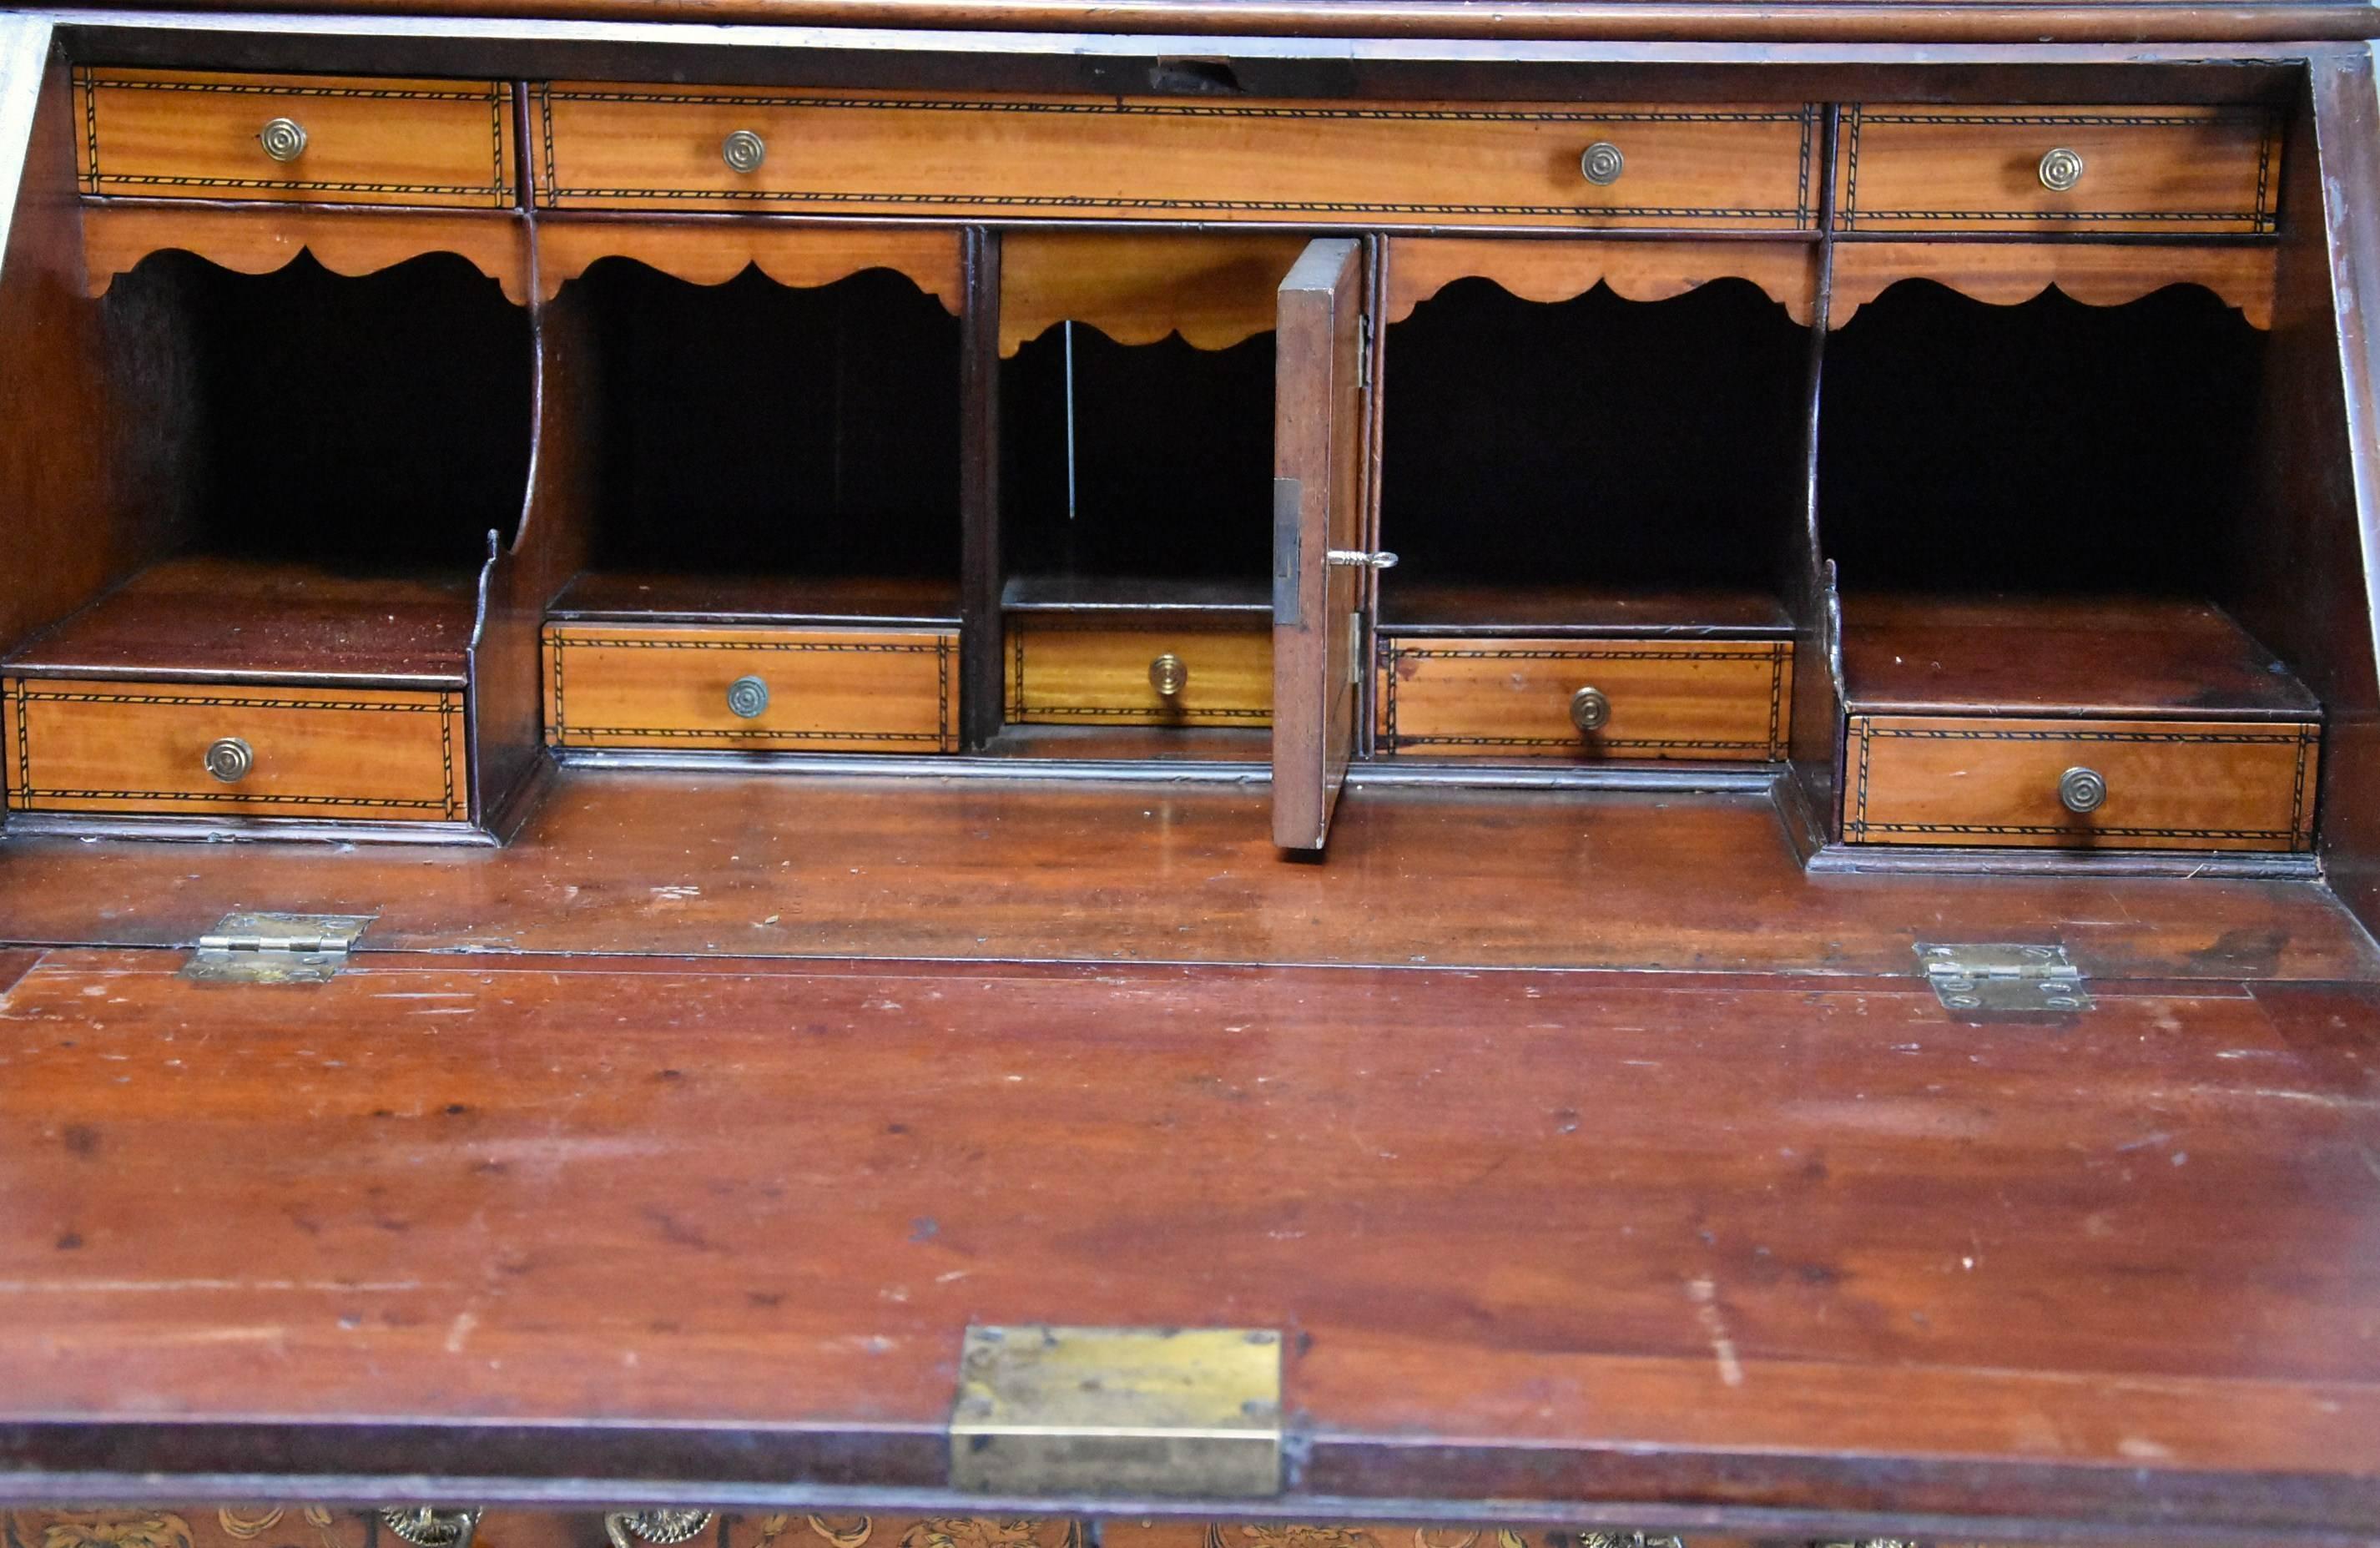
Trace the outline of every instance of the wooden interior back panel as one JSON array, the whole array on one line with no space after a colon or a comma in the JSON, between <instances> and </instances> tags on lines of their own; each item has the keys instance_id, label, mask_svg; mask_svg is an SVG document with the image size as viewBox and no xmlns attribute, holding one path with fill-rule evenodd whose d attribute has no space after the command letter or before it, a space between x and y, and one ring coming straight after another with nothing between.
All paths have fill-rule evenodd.
<instances>
[{"instance_id":1,"label":"wooden interior back panel","mask_svg":"<svg viewBox=\"0 0 2380 1548\"><path fill-rule=\"evenodd\" d=\"M81 131L80 186L84 194L504 208L516 200L513 91L506 82L339 77L285 77L128 69L85 69L75 74L76 96ZM268 120L286 117L305 130L305 147L293 160L277 162L265 152L259 137Z\"/></svg>"},{"instance_id":2,"label":"wooden interior back panel","mask_svg":"<svg viewBox=\"0 0 2380 1548\"><path fill-rule=\"evenodd\" d=\"M542 207L774 208L818 213L1247 221L1362 226L1671 226L1807 229L1815 223L1816 111L1802 104L1730 105L1282 102L1214 99L747 91L560 82L538 89L533 116ZM722 152L727 136L742 129L760 136L765 156L751 172L733 171ZM1609 184L1589 182L1580 159L1597 141L1619 147L1625 169Z\"/></svg>"},{"instance_id":3,"label":"wooden interior back panel","mask_svg":"<svg viewBox=\"0 0 2380 1548\"><path fill-rule=\"evenodd\" d=\"M1008 626L1007 719L1021 724L1264 726L1270 723L1273 687L1271 638L1266 628L1205 628L1173 625L1081 628L1012 617ZM1151 682L1155 659L1169 652L1188 668L1184 689L1169 701Z\"/></svg>"},{"instance_id":4,"label":"wooden interior back panel","mask_svg":"<svg viewBox=\"0 0 2380 1548\"><path fill-rule=\"evenodd\" d=\"M1377 694L1378 751L1387 755L1776 761L1782 758L1790 713L1792 642L1672 639L1659 640L1382 638ZM1602 730L1582 734L1569 717L1572 695L1592 685L1610 700L1610 718Z\"/></svg>"}]
</instances>

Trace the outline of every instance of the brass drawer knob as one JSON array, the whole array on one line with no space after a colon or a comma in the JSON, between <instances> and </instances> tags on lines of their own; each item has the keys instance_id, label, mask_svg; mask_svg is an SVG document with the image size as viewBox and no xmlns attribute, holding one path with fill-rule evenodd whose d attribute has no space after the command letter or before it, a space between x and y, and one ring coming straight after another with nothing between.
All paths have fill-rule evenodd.
<instances>
[{"instance_id":1,"label":"brass drawer knob","mask_svg":"<svg viewBox=\"0 0 2380 1548\"><path fill-rule=\"evenodd\" d=\"M380 1511L382 1522L393 1535L415 1548L468 1548L483 1513L480 1509L442 1508L431 1506L386 1506Z\"/></svg>"},{"instance_id":2,"label":"brass drawer knob","mask_svg":"<svg viewBox=\"0 0 2380 1548\"><path fill-rule=\"evenodd\" d=\"M770 689L764 679L758 676L747 675L737 679L729 686L725 701L731 713L739 718L756 719L766 712L770 703Z\"/></svg>"},{"instance_id":3,"label":"brass drawer knob","mask_svg":"<svg viewBox=\"0 0 2380 1548\"><path fill-rule=\"evenodd\" d=\"M2068 810L2077 814L2089 814L2103 806L2108 793L2106 780L2100 773L2087 767L2078 766L2068 769L2061 776L2058 786L2060 803Z\"/></svg>"},{"instance_id":4,"label":"brass drawer knob","mask_svg":"<svg viewBox=\"0 0 2380 1548\"><path fill-rule=\"evenodd\" d=\"M766 147L761 137L754 131L740 128L728 134L722 142L722 156L726 165L736 174L748 174L758 169L765 160Z\"/></svg>"},{"instance_id":5,"label":"brass drawer knob","mask_svg":"<svg viewBox=\"0 0 2380 1548\"><path fill-rule=\"evenodd\" d=\"M1600 689L1591 686L1581 687L1572 696L1570 704L1570 717L1576 729L1583 734L1593 733L1605 725L1609 718L1611 706L1608 696Z\"/></svg>"},{"instance_id":6,"label":"brass drawer knob","mask_svg":"<svg viewBox=\"0 0 2380 1548\"><path fill-rule=\"evenodd\" d=\"M249 773L253 765L254 756L250 745L237 737L221 737L210 743L202 756L205 771L216 780L228 784L238 782Z\"/></svg>"},{"instance_id":7,"label":"brass drawer knob","mask_svg":"<svg viewBox=\"0 0 2380 1548\"><path fill-rule=\"evenodd\" d=\"M264 152L273 161L285 164L297 160L305 151L308 141L307 132L299 124L289 118L277 116L267 121L257 136Z\"/></svg>"},{"instance_id":8,"label":"brass drawer knob","mask_svg":"<svg viewBox=\"0 0 2380 1548\"><path fill-rule=\"evenodd\" d=\"M1155 657L1149 667L1148 677L1152 686L1160 696L1168 700L1176 699L1185 689L1189 676L1187 665L1178 655L1169 652Z\"/></svg>"},{"instance_id":9,"label":"brass drawer knob","mask_svg":"<svg viewBox=\"0 0 2380 1548\"><path fill-rule=\"evenodd\" d=\"M1581 172L1588 182L1597 186L1609 186L1619 179L1624 170L1624 157L1621 150L1611 142L1599 140L1588 146L1581 156Z\"/></svg>"},{"instance_id":10,"label":"brass drawer knob","mask_svg":"<svg viewBox=\"0 0 2380 1548\"><path fill-rule=\"evenodd\" d=\"M2061 193L2070 191L2078 185L2084 169L2083 158L2071 149L2059 147L2052 149L2043 155L2038 165L2038 177L2043 187L2050 191Z\"/></svg>"},{"instance_id":11,"label":"brass drawer knob","mask_svg":"<svg viewBox=\"0 0 2380 1548\"><path fill-rule=\"evenodd\" d=\"M689 1542L709 1528L715 1516L713 1511L674 1508L607 1514L604 1522L605 1533L613 1548L633 1548L637 1542L667 1546Z\"/></svg>"}]
</instances>

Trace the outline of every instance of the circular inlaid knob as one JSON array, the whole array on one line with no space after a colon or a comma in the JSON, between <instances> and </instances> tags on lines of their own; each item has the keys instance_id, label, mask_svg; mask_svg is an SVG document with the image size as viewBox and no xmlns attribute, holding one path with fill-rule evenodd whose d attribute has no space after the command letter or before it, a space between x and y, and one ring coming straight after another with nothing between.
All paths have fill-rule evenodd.
<instances>
[{"instance_id":1,"label":"circular inlaid knob","mask_svg":"<svg viewBox=\"0 0 2380 1548\"><path fill-rule=\"evenodd\" d=\"M297 160L305 151L308 141L306 130L297 121L285 117L273 117L263 126L258 137L262 149L271 159L280 163L288 163Z\"/></svg>"},{"instance_id":2,"label":"circular inlaid knob","mask_svg":"<svg viewBox=\"0 0 2380 1548\"><path fill-rule=\"evenodd\" d=\"M2079 153L2068 148L2059 147L2052 149L2043 155L2038 165L2038 177L2044 188L2054 192L2069 192L2078 185L2084 169L2083 160Z\"/></svg>"},{"instance_id":3,"label":"circular inlaid knob","mask_svg":"<svg viewBox=\"0 0 2380 1548\"><path fill-rule=\"evenodd\" d=\"M2107 798L2107 787L2104 775L2089 767L2077 766L2066 770L2058 782L2058 794L2061 804L2069 811L2078 814L2088 814L2099 809Z\"/></svg>"},{"instance_id":4,"label":"circular inlaid knob","mask_svg":"<svg viewBox=\"0 0 2380 1548\"><path fill-rule=\"evenodd\" d=\"M722 156L727 166L737 174L748 174L758 169L765 160L766 147L761 136L748 129L737 129L728 134L722 142Z\"/></svg>"},{"instance_id":5,"label":"circular inlaid knob","mask_svg":"<svg viewBox=\"0 0 2380 1548\"><path fill-rule=\"evenodd\" d=\"M605 1518L605 1533L613 1548L633 1548L636 1542L661 1545L681 1544L693 1540L710 1525L714 1512L691 1509L659 1509L647 1511L610 1513Z\"/></svg>"},{"instance_id":6,"label":"circular inlaid knob","mask_svg":"<svg viewBox=\"0 0 2380 1548\"><path fill-rule=\"evenodd\" d=\"M1581 158L1582 174L1589 183L1598 186L1608 186L1617 182L1624 169L1624 155L1616 145L1609 141L1597 141L1586 148Z\"/></svg>"},{"instance_id":7,"label":"circular inlaid knob","mask_svg":"<svg viewBox=\"0 0 2380 1548\"><path fill-rule=\"evenodd\" d=\"M446 1509L431 1506L388 1506L380 1511L382 1520L391 1533L415 1548L468 1548L484 1512L479 1509Z\"/></svg>"},{"instance_id":8,"label":"circular inlaid knob","mask_svg":"<svg viewBox=\"0 0 2380 1548\"><path fill-rule=\"evenodd\" d=\"M749 719L757 718L766 712L770 703L770 690L764 679L758 676L745 676L733 682L727 689L726 701L731 713L739 718Z\"/></svg>"},{"instance_id":9,"label":"circular inlaid knob","mask_svg":"<svg viewBox=\"0 0 2380 1548\"><path fill-rule=\"evenodd\" d=\"M1582 733L1593 733L1608 724L1610 713L1610 703L1607 695L1597 688L1588 686L1578 689L1571 699L1570 716L1574 726Z\"/></svg>"},{"instance_id":10,"label":"circular inlaid knob","mask_svg":"<svg viewBox=\"0 0 2380 1548\"><path fill-rule=\"evenodd\" d=\"M211 742L203 755L203 763L207 773L219 781L228 784L239 781L250 772L254 760L252 748L238 737L223 737Z\"/></svg>"},{"instance_id":11,"label":"circular inlaid knob","mask_svg":"<svg viewBox=\"0 0 2380 1548\"><path fill-rule=\"evenodd\" d=\"M1189 676L1187 665L1178 655L1169 652L1157 656L1151 663L1148 673L1149 681L1159 694L1169 700L1177 698L1186 687Z\"/></svg>"}]
</instances>

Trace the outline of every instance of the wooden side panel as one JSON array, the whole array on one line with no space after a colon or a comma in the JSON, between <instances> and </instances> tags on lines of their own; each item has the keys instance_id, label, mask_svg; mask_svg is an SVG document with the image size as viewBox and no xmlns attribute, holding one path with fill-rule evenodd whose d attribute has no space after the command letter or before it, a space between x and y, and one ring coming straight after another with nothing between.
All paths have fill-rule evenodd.
<instances>
[{"instance_id":1,"label":"wooden side panel","mask_svg":"<svg viewBox=\"0 0 2380 1548\"><path fill-rule=\"evenodd\" d=\"M463 694L453 692L117 683L95 680L9 678L0 683L9 703L6 730L9 810L438 821L460 821L468 811ZM210 743L237 737L252 750L253 764L245 777L226 784L209 774L203 763Z\"/></svg>"},{"instance_id":2,"label":"wooden side panel","mask_svg":"<svg viewBox=\"0 0 2380 1548\"><path fill-rule=\"evenodd\" d=\"M1785 756L1793 649L1791 641L1383 639L1376 695L1378 751L1427 756L1776 761ZM1570 718L1572 697L1591 686L1609 701L1609 718L1598 731L1581 733Z\"/></svg>"},{"instance_id":3,"label":"wooden side panel","mask_svg":"<svg viewBox=\"0 0 2380 1548\"><path fill-rule=\"evenodd\" d=\"M2119 721L1855 716L1851 719L1850 776L1844 797L1844 838L1854 843L2139 849L2305 850L2313 841L2321 726L2313 723ZM2077 766L2095 770L2106 779L2106 803L2089 816L2071 813L2059 801L2059 779Z\"/></svg>"},{"instance_id":4,"label":"wooden side panel","mask_svg":"<svg viewBox=\"0 0 2380 1548\"><path fill-rule=\"evenodd\" d=\"M1833 225L1838 231L2149 231L2268 233L2277 230L2280 120L2265 109L2203 106L1969 106L1850 104L1842 110ZM2053 189L2044 159L2057 150L2080 157L2079 175L2067 189Z\"/></svg>"},{"instance_id":5,"label":"wooden side panel","mask_svg":"<svg viewBox=\"0 0 2380 1548\"><path fill-rule=\"evenodd\" d=\"M938 752L956 750L958 737L958 631L952 629L890 631L557 625L547 628L548 742L557 747ZM765 689L764 708L747 716L730 709L731 689L750 679Z\"/></svg>"},{"instance_id":6,"label":"wooden side panel","mask_svg":"<svg viewBox=\"0 0 2380 1548\"><path fill-rule=\"evenodd\" d=\"M1369 104L949 93L869 94L558 83L539 89L533 130L539 153L538 201L542 207L785 208L817 213L1285 222L1357 225L1624 226L1810 229L1814 220L1815 111L1802 104L1699 106L1534 104ZM1615 179L1597 184L1582 174L1582 156L1595 144L1616 146L1625 165ZM759 136L765 154L749 172L732 169L722 151L737 130Z\"/></svg>"},{"instance_id":7,"label":"wooden side panel","mask_svg":"<svg viewBox=\"0 0 2380 1548\"><path fill-rule=\"evenodd\" d=\"M1088 724L1116 725L1208 725L1264 727L1272 721L1272 640L1262 629L1148 625L1126 628L1078 628L1013 617L1008 626L1007 720L1022 724ZM1185 673L1178 694L1160 694L1151 676L1158 658L1170 654L1177 658Z\"/></svg>"},{"instance_id":8,"label":"wooden side panel","mask_svg":"<svg viewBox=\"0 0 2380 1548\"><path fill-rule=\"evenodd\" d=\"M116 278L152 252L170 249L190 251L218 265L251 274L278 271L306 251L332 272L351 276L372 273L426 253L449 251L464 258L499 284L509 300L523 305L528 297L529 238L525 220L496 213L296 208L270 214L191 204L184 208L93 203L82 214L87 288L91 296L104 295Z\"/></svg>"},{"instance_id":9,"label":"wooden side panel","mask_svg":"<svg viewBox=\"0 0 2380 1548\"><path fill-rule=\"evenodd\" d=\"M85 194L502 208L514 204L516 191L512 87L504 82L334 77L302 78L91 68L75 73L81 131L80 188ZM304 131L303 149L285 162L267 154L260 134L274 119L286 119Z\"/></svg>"}]
</instances>

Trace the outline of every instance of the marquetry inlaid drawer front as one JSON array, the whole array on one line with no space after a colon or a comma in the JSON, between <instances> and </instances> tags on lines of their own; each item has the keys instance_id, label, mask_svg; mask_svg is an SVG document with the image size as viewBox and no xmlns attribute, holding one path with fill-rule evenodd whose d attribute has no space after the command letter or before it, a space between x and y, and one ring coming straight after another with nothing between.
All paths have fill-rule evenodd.
<instances>
[{"instance_id":1,"label":"marquetry inlaid drawer front","mask_svg":"<svg viewBox=\"0 0 2380 1548\"><path fill-rule=\"evenodd\" d=\"M770 208L817 213L1293 222L1310 225L1406 225L1701 226L1803 230L1815 225L1816 110L1810 107L1301 102L633 88L562 83L538 89L534 128L539 201L551 207Z\"/></svg>"},{"instance_id":2,"label":"marquetry inlaid drawer front","mask_svg":"<svg viewBox=\"0 0 2380 1548\"><path fill-rule=\"evenodd\" d=\"M1175 627L1092 628L1012 619L1008 628L1007 720L1014 723L1128 725L1269 726L1273 671L1269 627Z\"/></svg>"},{"instance_id":3,"label":"marquetry inlaid drawer front","mask_svg":"<svg viewBox=\"0 0 2380 1548\"><path fill-rule=\"evenodd\" d=\"M467 733L461 691L167 684L18 677L0 683L8 773L7 799L11 811L459 822L468 817Z\"/></svg>"},{"instance_id":4,"label":"marquetry inlaid drawer front","mask_svg":"<svg viewBox=\"0 0 2380 1548\"><path fill-rule=\"evenodd\" d=\"M2321 726L2312 722L2196 722L1877 716L1852 717L1844 813L1845 838L1859 843L2292 851L2312 847Z\"/></svg>"},{"instance_id":5,"label":"marquetry inlaid drawer front","mask_svg":"<svg viewBox=\"0 0 2380 1548\"><path fill-rule=\"evenodd\" d=\"M942 753L957 748L958 638L955 628L879 630L687 626L628 627L592 623L547 627L548 742L564 748L647 748L909 753Z\"/></svg>"},{"instance_id":6,"label":"marquetry inlaid drawer front","mask_svg":"<svg viewBox=\"0 0 2380 1548\"><path fill-rule=\"evenodd\" d=\"M85 194L502 209L514 204L516 193L512 87L499 82L364 78L297 78L103 69L76 72L80 185Z\"/></svg>"},{"instance_id":7,"label":"marquetry inlaid drawer front","mask_svg":"<svg viewBox=\"0 0 2380 1548\"><path fill-rule=\"evenodd\" d=\"M1790 715L1791 644L1780 641L1382 638L1379 655L1377 749L1381 754L1583 759L1781 760Z\"/></svg>"},{"instance_id":8,"label":"marquetry inlaid drawer front","mask_svg":"<svg viewBox=\"0 0 2380 1548\"><path fill-rule=\"evenodd\" d=\"M2008 231L2267 233L2276 229L2280 151L2279 119L2263 109L2196 106L2017 107L1857 104L1843 107L1838 140L1837 228L1847 232Z\"/></svg>"}]
</instances>

